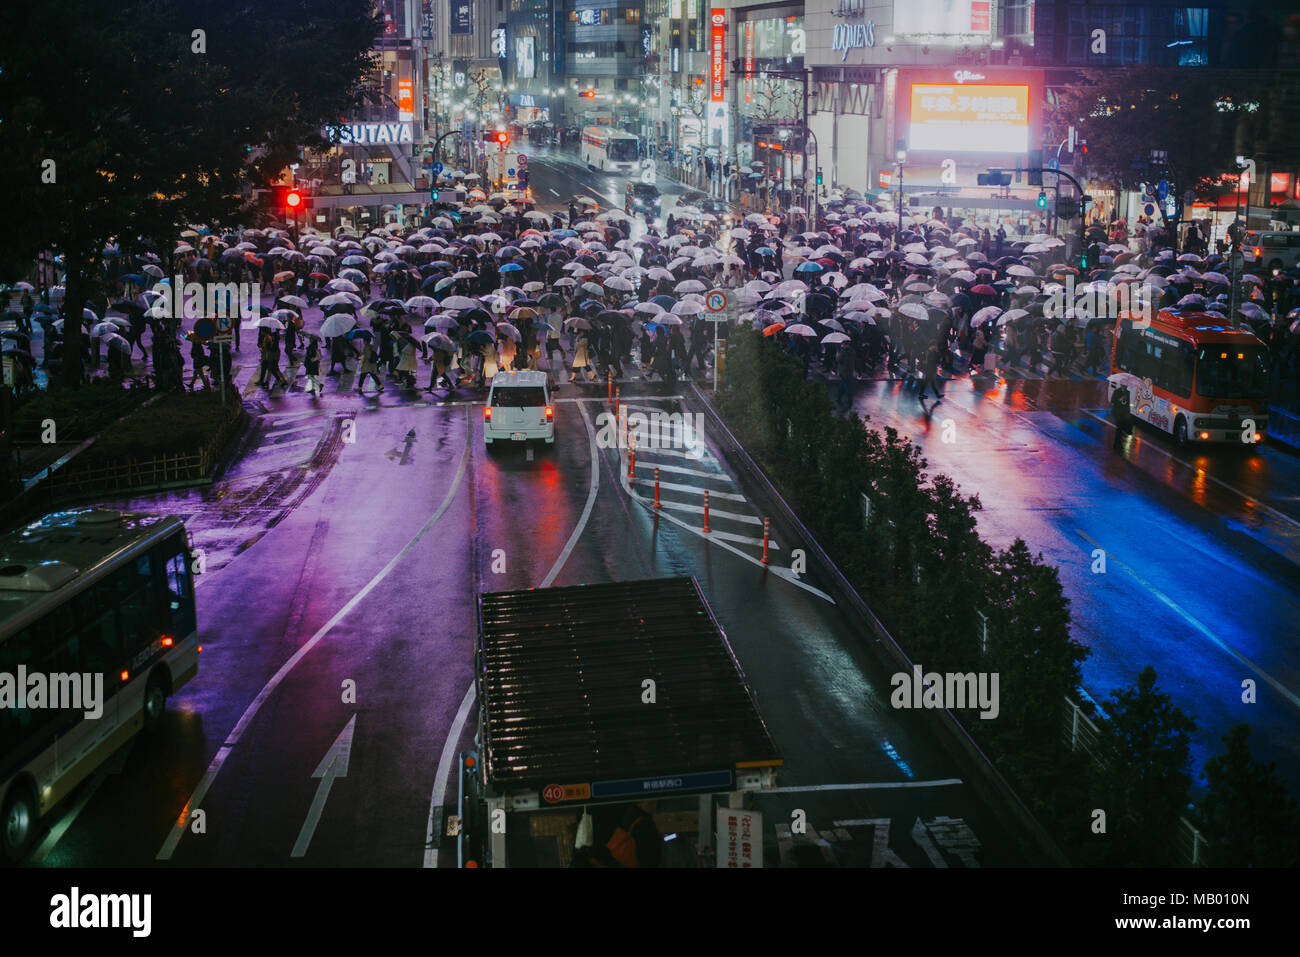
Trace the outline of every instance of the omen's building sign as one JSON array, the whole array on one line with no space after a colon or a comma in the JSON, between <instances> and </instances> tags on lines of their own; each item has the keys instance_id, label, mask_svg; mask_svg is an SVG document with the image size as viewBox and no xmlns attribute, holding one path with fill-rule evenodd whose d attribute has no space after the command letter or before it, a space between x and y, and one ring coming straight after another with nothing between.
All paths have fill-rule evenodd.
<instances>
[{"instance_id":1,"label":"omen's building sign","mask_svg":"<svg viewBox=\"0 0 1300 957\"><path fill-rule=\"evenodd\" d=\"M855 49L862 49L873 47L875 43L874 32L874 22L868 21L864 23L836 23L833 29L831 49L835 51L841 51L841 61L846 60L849 51Z\"/></svg>"},{"instance_id":2,"label":"omen's building sign","mask_svg":"<svg viewBox=\"0 0 1300 957\"><path fill-rule=\"evenodd\" d=\"M369 123L351 124L328 127L322 130L322 134L329 142L341 145L401 144L411 144L413 140L411 123Z\"/></svg>"}]
</instances>

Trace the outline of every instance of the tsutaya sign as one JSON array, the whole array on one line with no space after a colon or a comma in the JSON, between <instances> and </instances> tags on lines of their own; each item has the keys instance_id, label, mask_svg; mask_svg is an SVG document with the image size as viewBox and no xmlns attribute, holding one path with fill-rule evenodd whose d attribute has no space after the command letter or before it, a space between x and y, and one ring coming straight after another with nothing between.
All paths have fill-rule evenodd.
<instances>
[{"instance_id":1,"label":"tsutaya sign","mask_svg":"<svg viewBox=\"0 0 1300 957\"><path fill-rule=\"evenodd\" d=\"M846 61L849 50L873 47L875 43L874 34L874 22L868 21L864 23L836 23L833 28L831 49L842 53L841 60Z\"/></svg>"},{"instance_id":2,"label":"tsutaya sign","mask_svg":"<svg viewBox=\"0 0 1300 957\"><path fill-rule=\"evenodd\" d=\"M376 144L402 143L409 144L413 141L411 123L397 122L393 123L365 123L331 126L322 130L322 135L328 140L335 143Z\"/></svg>"}]
</instances>

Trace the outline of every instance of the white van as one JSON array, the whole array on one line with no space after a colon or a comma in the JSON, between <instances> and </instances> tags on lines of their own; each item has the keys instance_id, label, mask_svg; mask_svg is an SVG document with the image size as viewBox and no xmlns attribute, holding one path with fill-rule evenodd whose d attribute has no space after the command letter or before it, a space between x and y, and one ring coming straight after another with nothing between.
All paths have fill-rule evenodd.
<instances>
[{"instance_id":1,"label":"white van","mask_svg":"<svg viewBox=\"0 0 1300 957\"><path fill-rule=\"evenodd\" d=\"M484 413L484 437L486 446L497 440L524 442L530 439L540 439L549 445L554 443L554 411L550 400L548 378L545 372L529 370L507 370L498 373L493 379Z\"/></svg>"},{"instance_id":2,"label":"white van","mask_svg":"<svg viewBox=\"0 0 1300 957\"><path fill-rule=\"evenodd\" d=\"M1243 237L1242 246L1242 257L1245 262L1264 267L1267 271L1279 270L1293 266L1300 255L1300 231L1282 232L1271 232L1248 230Z\"/></svg>"}]
</instances>

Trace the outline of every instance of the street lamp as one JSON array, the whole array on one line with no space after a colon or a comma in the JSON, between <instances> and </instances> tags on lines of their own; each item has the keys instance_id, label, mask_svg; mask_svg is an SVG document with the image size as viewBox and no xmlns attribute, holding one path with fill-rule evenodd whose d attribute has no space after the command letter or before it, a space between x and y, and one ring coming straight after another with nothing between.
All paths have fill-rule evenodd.
<instances>
[{"instance_id":1,"label":"street lamp","mask_svg":"<svg viewBox=\"0 0 1300 957\"><path fill-rule=\"evenodd\" d=\"M896 161L898 168L898 180L899 184L897 208L898 223L894 236L894 249L899 248L899 237L902 231L903 193L903 185L904 167L907 157L907 152L904 148L896 151Z\"/></svg>"},{"instance_id":2,"label":"street lamp","mask_svg":"<svg viewBox=\"0 0 1300 957\"><path fill-rule=\"evenodd\" d=\"M1253 162L1242 155L1236 155L1235 160L1238 173L1235 195L1236 200L1233 225L1231 231L1232 281L1230 291L1229 316L1235 321L1238 303L1241 261L1241 248L1245 230L1241 218L1242 196L1242 181ZM1247 191L1246 197L1247 221L1249 216L1249 200Z\"/></svg>"}]
</instances>

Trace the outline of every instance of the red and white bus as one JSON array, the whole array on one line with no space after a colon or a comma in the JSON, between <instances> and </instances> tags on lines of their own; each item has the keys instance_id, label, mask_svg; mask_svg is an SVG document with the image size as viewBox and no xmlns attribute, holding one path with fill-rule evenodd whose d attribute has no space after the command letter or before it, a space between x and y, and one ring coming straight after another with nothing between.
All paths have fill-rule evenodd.
<instances>
[{"instance_id":1,"label":"red and white bus","mask_svg":"<svg viewBox=\"0 0 1300 957\"><path fill-rule=\"evenodd\" d=\"M1161 309L1150 323L1129 313L1121 314L1115 328L1108 399L1121 387L1128 388L1133 416L1174 436L1176 443L1205 442L1260 443L1266 433L1270 379L1268 347L1254 335L1232 326L1226 318L1209 313Z\"/></svg>"},{"instance_id":2,"label":"red and white bus","mask_svg":"<svg viewBox=\"0 0 1300 957\"><path fill-rule=\"evenodd\" d=\"M583 130L580 151L581 161L588 166L603 171L613 171L634 172L639 166L639 140L634 134L609 127L588 126Z\"/></svg>"}]
</instances>

